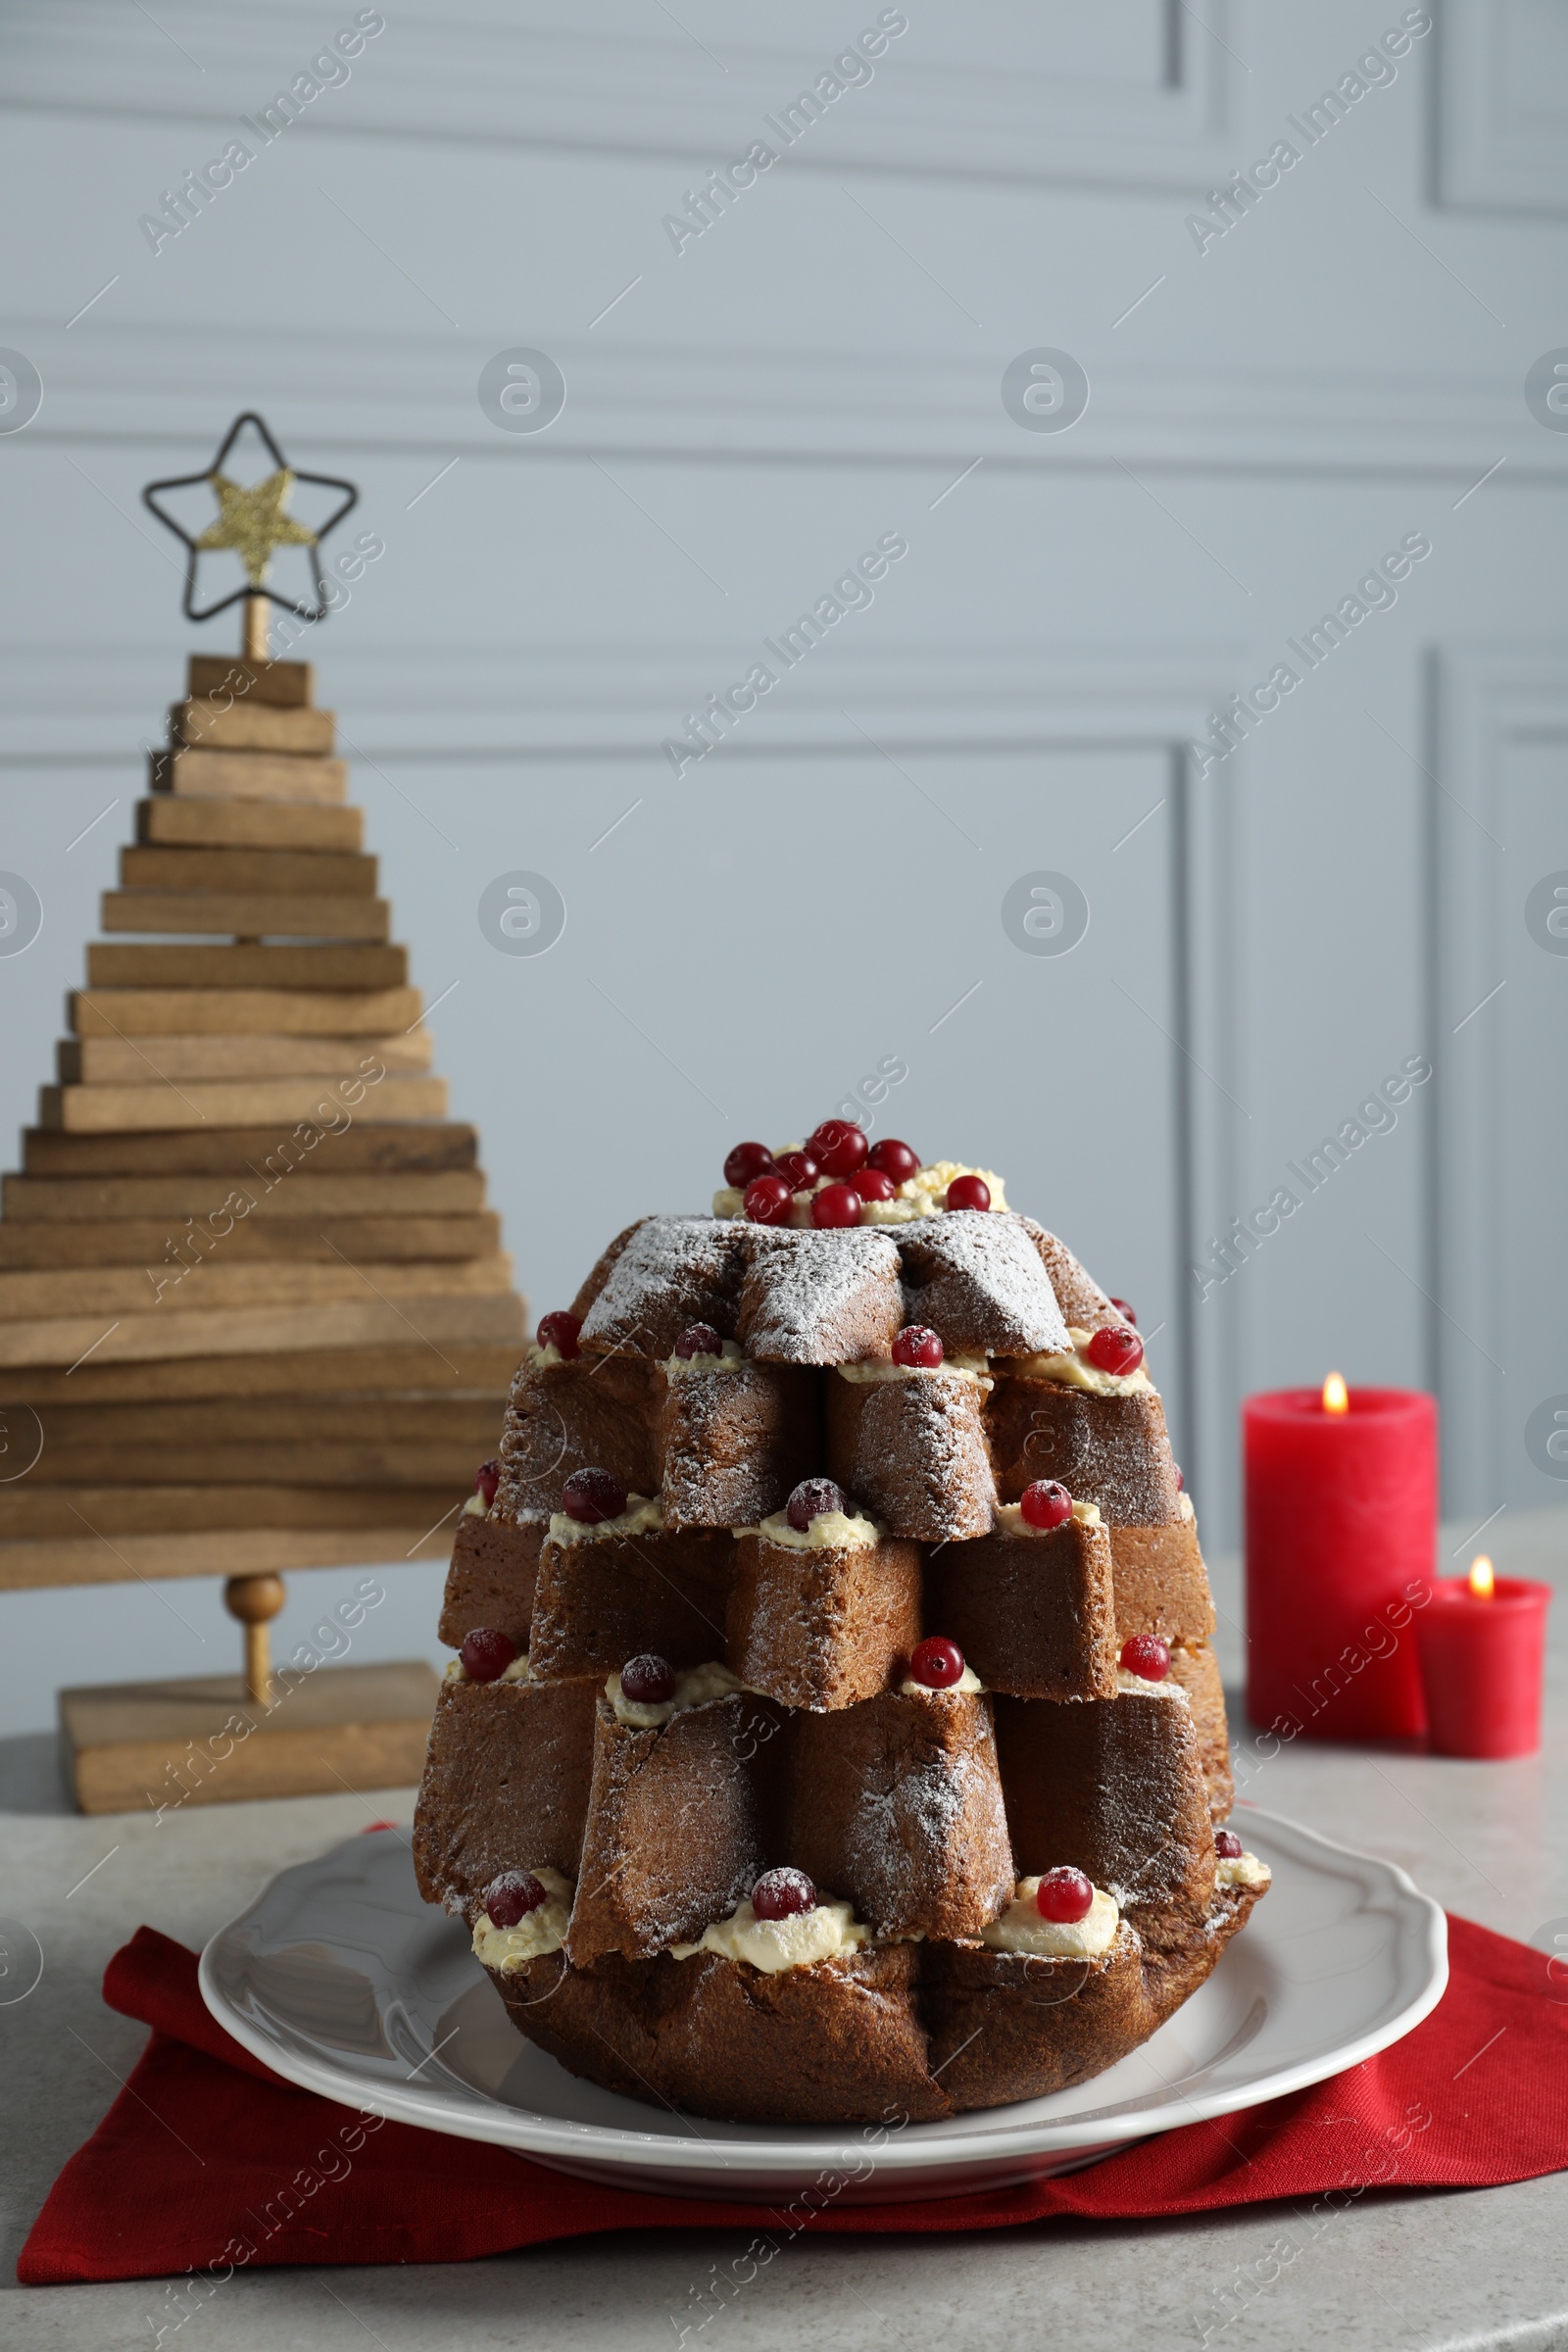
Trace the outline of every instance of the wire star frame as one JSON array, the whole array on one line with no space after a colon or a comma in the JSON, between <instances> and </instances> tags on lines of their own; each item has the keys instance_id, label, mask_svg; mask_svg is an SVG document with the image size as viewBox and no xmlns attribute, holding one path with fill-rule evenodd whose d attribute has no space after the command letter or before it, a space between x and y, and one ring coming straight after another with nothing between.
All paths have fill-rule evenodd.
<instances>
[{"instance_id":1,"label":"wire star frame","mask_svg":"<svg viewBox=\"0 0 1568 2352\"><path fill-rule=\"evenodd\" d=\"M187 547L188 559L182 609L187 619L203 622L237 603L265 600L308 622L320 621L328 612L318 547L358 503L358 488L344 479L292 469L261 416L245 411L234 421L208 468L196 474L154 481L141 492L146 507ZM195 590L200 553L228 548L239 554L247 572L247 584L198 611ZM265 584L272 554L281 545L301 545L306 551L317 600L314 607L279 595ZM254 426L274 464L274 474L250 489L231 481L221 470L231 449L246 425ZM158 494L203 484L210 486L219 500L220 517L197 537L158 504ZM288 500L296 481L346 493L341 503L314 531L287 514Z\"/></svg>"}]
</instances>

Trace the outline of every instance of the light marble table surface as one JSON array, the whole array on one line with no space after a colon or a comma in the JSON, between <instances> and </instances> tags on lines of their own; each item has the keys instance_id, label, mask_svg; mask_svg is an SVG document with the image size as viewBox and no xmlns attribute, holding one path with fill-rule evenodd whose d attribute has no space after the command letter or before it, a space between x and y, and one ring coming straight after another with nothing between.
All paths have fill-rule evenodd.
<instances>
[{"instance_id":1,"label":"light marble table surface","mask_svg":"<svg viewBox=\"0 0 1568 2352\"><path fill-rule=\"evenodd\" d=\"M1080 2352L1124 2345L1216 2344L1235 2352L1334 2343L1343 2352L1436 2352L1449 2346L1568 2347L1568 2174L1486 2191L1367 2195L1235 2316L1237 2280L1258 2281L1295 2209L1276 2205L1178 2222L1042 2226L920 2238L800 2237L688 2346L727 2352L985 2343L988 2352L1064 2341ZM0 2189L7 2244L0 2277L0 2342L11 2352L149 2352L169 2315L161 2281L28 2290L15 2285L15 2257L56 2173L102 2117L142 2047L144 2030L103 2007L98 1988L107 1959L143 1920L194 1947L244 1906L270 1876L380 1817L410 1818L410 1789L192 1810L169 1819L84 1820L68 1811L46 1738L0 1741L0 1913L30 1928L44 1950L44 1976L27 1999L0 2007ZM514 2345L674 2352L675 2314L741 2243L724 2232L622 2232L465 2265L240 2272L165 2342L182 2352L353 2352ZM1250 1775L1257 1803L1396 1861L1447 1907L1525 1941L1568 1908L1568 1603L1558 1602L1544 1750L1533 1758L1494 1765L1297 1742ZM1506 1517L1487 1532L1497 1566L1568 1586L1568 1514ZM1212 1563L1227 1681L1240 1667L1239 1589L1235 1562ZM1463 1529L1444 1534L1444 1573L1464 1565Z\"/></svg>"}]
</instances>

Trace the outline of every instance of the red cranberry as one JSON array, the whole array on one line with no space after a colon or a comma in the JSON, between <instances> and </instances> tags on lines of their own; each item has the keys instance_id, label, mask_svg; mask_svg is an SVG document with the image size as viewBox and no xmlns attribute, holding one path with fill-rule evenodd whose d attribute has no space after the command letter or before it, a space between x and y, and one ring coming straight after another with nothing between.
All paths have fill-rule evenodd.
<instances>
[{"instance_id":1,"label":"red cranberry","mask_svg":"<svg viewBox=\"0 0 1568 2352\"><path fill-rule=\"evenodd\" d=\"M579 1524L594 1525L619 1517L626 1508L627 1497L624 1486L613 1475L600 1467L586 1467L568 1476L563 1488L562 1502L564 1513Z\"/></svg>"},{"instance_id":2,"label":"red cranberry","mask_svg":"<svg viewBox=\"0 0 1568 2352\"><path fill-rule=\"evenodd\" d=\"M1071 1517L1073 1502L1071 1494L1061 1483L1043 1479L1025 1487L1020 1497L1020 1512L1025 1523L1036 1530L1049 1531L1061 1526Z\"/></svg>"},{"instance_id":3,"label":"red cranberry","mask_svg":"<svg viewBox=\"0 0 1568 2352\"><path fill-rule=\"evenodd\" d=\"M514 1927L547 1900L547 1890L537 1877L525 1870L505 1872L492 1883L484 1897L484 1908L493 1926L502 1930Z\"/></svg>"},{"instance_id":4,"label":"red cranberry","mask_svg":"<svg viewBox=\"0 0 1568 2352\"><path fill-rule=\"evenodd\" d=\"M473 1493L483 1500L487 1510L493 1504L498 1488L501 1468L499 1458L493 1458L480 1465L473 1482Z\"/></svg>"},{"instance_id":5,"label":"red cranberry","mask_svg":"<svg viewBox=\"0 0 1568 2352\"><path fill-rule=\"evenodd\" d=\"M1060 1866L1042 1876L1036 1893L1037 1908L1042 1919L1060 1924L1069 1924L1082 1920L1092 1908L1095 1892L1092 1883L1085 1874L1072 1867Z\"/></svg>"},{"instance_id":6,"label":"red cranberry","mask_svg":"<svg viewBox=\"0 0 1568 2352\"><path fill-rule=\"evenodd\" d=\"M797 1150L781 1154L775 1162L776 1173L788 1182L792 1191L808 1190L816 1183L822 1172L814 1156L808 1151Z\"/></svg>"},{"instance_id":7,"label":"red cranberry","mask_svg":"<svg viewBox=\"0 0 1568 2352\"><path fill-rule=\"evenodd\" d=\"M1170 1660L1169 1646L1161 1638L1148 1633L1131 1637L1121 1650L1119 1663L1123 1670L1145 1680L1157 1682L1165 1679L1169 1672Z\"/></svg>"},{"instance_id":8,"label":"red cranberry","mask_svg":"<svg viewBox=\"0 0 1568 2352\"><path fill-rule=\"evenodd\" d=\"M1238 1859L1244 1851L1243 1841L1237 1834L1228 1828L1221 1828L1215 1832L1214 1840L1216 1855L1222 1859Z\"/></svg>"},{"instance_id":9,"label":"red cranberry","mask_svg":"<svg viewBox=\"0 0 1568 2352\"><path fill-rule=\"evenodd\" d=\"M706 1323L695 1323L681 1332L674 1342L674 1355L686 1361L698 1356L719 1356L722 1351L722 1340L715 1328Z\"/></svg>"},{"instance_id":10,"label":"red cranberry","mask_svg":"<svg viewBox=\"0 0 1568 2352\"><path fill-rule=\"evenodd\" d=\"M975 1175L963 1175L955 1179L948 1188L945 1198L945 1206L950 1211L986 1211L992 1206L989 1188L981 1178Z\"/></svg>"},{"instance_id":11,"label":"red cranberry","mask_svg":"<svg viewBox=\"0 0 1568 2352\"><path fill-rule=\"evenodd\" d=\"M930 1327L912 1324L900 1329L892 1344L892 1359L895 1364L906 1367L931 1369L939 1368L944 1362L944 1348L940 1336Z\"/></svg>"},{"instance_id":12,"label":"red cranberry","mask_svg":"<svg viewBox=\"0 0 1568 2352\"><path fill-rule=\"evenodd\" d=\"M518 1644L500 1629L480 1628L468 1632L461 1646L460 1657L468 1680L479 1683L490 1683L500 1679L518 1654Z\"/></svg>"},{"instance_id":13,"label":"red cranberry","mask_svg":"<svg viewBox=\"0 0 1568 2352\"><path fill-rule=\"evenodd\" d=\"M1179 1465L1175 1465L1175 1481L1178 1492L1184 1491L1185 1485L1184 1475Z\"/></svg>"},{"instance_id":14,"label":"red cranberry","mask_svg":"<svg viewBox=\"0 0 1568 2352\"><path fill-rule=\"evenodd\" d=\"M746 1141L735 1146L726 1156L723 1167L726 1185L744 1191L756 1177L772 1172L773 1156L768 1147L757 1141Z\"/></svg>"},{"instance_id":15,"label":"red cranberry","mask_svg":"<svg viewBox=\"0 0 1568 2352\"><path fill-rule=\"evenodd\" d=\"M776 1174L767 1174L756 1178L746 1189L744 1197L744 1214L749 1221L771 1226L786 1224L789 1218L791 1203L791 1185L787 1179Z\"/></svg>"},{"instance_id":16,"label":"red cranberry","mask_svg":"<svg viewBox=\"0 0 1568 2352\"><path fill-rule=\"evenodd\" d=\"M627 1661L620 1670L620 1686L624 1698L638 1703L663 1704L674 1696L677 1676L668 1661L654 1653L643 1653Z\"/></svg>"},{"instance_id":17,"label":"red cranberry","mask_svg":"<svg viewBox=\"0 0 1568 2352\"><path fill-rule=\"evenodd\" d=\"M872 1146L869 1154L869 1165L889 1177L897 1187L917 1173L921 1163L919 1156L907 1144L900 1140L891 1138L881 1140Z\"/></svg>"},{"instance_id":18,"label":"red cranberry","mask_svg":"<svg viewBox=\"0 0 1568 2352\"><path fill-rule=\"evenodd\" d=\"M897 1186L891 1177L874 1167L866 1166L857 1171L852 1181L862 1201L884 1201L892 1200L896 1196Z\"/></svg>"},{"instance_id":19,"label":"red cranberry","mask_svg":"<svg viewBox=\"0 0 1568 2352\"><path fill-rule=\"evenodd\" d=\"M1126 1376L1136 1371L1143 1362L1145 1346L1137 1333L1128 1326L1105 1326L1094 1332L1084 1349L1086 1360L1100 1371L1118 1376Z\"/></svg>"},{"instance_id":20,"label":"red cranberry","mask_svg":"<svg viewBox=\"0 0 1568 2352\"><path fill-rule=\"evenodd\" d=\"M813 1517L830 1512L846 1512L847 1500L842 1488L827 1479L812 1479L799 1483L790 1495L786 1507L786 1517L791 1528L800 1533L808 1533Z\"/></svg>"},{"instance_id":21,"label":"red cranberry","mask_svg":"<svg viewBox=\"0 0 1568 2352\"><path fill-rule=\"evenodd\" d=\"M776 1921L799 1915L814 1908L818 1899L814 1884L805 1872L790 1866L781 1866L764 1873L754 1885L751 1899L756 1918Z\"/></svg>"},{"instance_id":22,"label":"red cranberry","mask_svg":"<svg viewBox=\"0 0 1568 2352\"><path fill-rule=\"evenodd\" d=\"M910 1677L916 1682L930 1689L941 1690L951 1689L960 1681L964 1671L964 1659L957 1645L946 1637L930 1636L915 1644L910 1659Z\"/></svg>"},{"instance_id":23,"label":"red cranberry","mask_svg":"<svg viewBox=\"0 0 1568 2352\"><path fill-rule=\"evenodd\" d=\"M867 1160L869 1146L863 1131L854 1123L838 1120L829 1120L819 1125L809 1138L807 1147L824 1174L841 1179L851 1177Z\"/></svg>"},{"instance_id":24,"label":"red cranberry","mask_svg":"<svg viewBox=\"0 0 1568 2352\"><path fill-rule=\"evenodd\" d=\"M813 1196L811 1202L811 1218L814 1228L831 1230L857 1226L859 1222L862 1204L861 1196L852 1183L836 1182L825 1186Z\"/></svg>"},{"instance_id":25,"label":"red cranberry","mask_svg":"<svg viewBox=\"0 0 1568 2352\"><path fill-rule=\"evenodd\" d=\"M558 1310L542 1317L537 1328L537 1338L540 1346L554 1348L564 1360L572 1360L578 1357L581 1319L565 1310Z\"/></svg>"}]
</instances>

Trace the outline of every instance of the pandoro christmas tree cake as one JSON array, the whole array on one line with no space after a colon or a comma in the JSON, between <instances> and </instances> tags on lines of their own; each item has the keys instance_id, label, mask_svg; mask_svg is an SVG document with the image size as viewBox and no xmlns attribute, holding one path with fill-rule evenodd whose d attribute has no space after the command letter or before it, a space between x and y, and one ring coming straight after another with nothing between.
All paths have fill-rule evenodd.
<instances>
[{"instance_id":1,"label":"pandoro christmas tree cake","mask_svg":"<svg viewBox=\"0 0 1568 2352\"><path fill-rule=\"evenodd\" d=\"M613 1239L567 1310L545 1315L512 1388L503 1444L460 1520L439 1630L454 1649L432 1730L413 1846L422 1894L466 1919L476 1951L519 2032L577 2074L631 2096L720 2118L784 2122L927 2117L1037 2097L1100 2073L1140 2044L1204 1982L1270 1879L1224 1822L1234 1801L1210 1596L1196 1526L1131 1310L1102 1292L1059 1240L1007 1205L1000 1179L830 1120L801 1148L736 1147L709 1216L648 1216Z\"/></svg>"}]
</instances>

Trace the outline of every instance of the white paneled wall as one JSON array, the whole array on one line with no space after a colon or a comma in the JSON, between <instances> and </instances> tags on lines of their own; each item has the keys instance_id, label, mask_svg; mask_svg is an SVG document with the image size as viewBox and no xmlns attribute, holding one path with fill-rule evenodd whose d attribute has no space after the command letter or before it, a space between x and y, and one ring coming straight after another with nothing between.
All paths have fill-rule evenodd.
<instances>
[{"instance_id":1,"label":"white paneled wall","mask_svg":"<svg viewBox=\"0 0 1568 2352\"><path fill-rule=\"evenodd\" d=\"M985 1159L1140 1309L1211 1541L1234 1529L1235 1405L1245 1389L1324 1372L1441 1386L1452 1511L1557 1497L1524 1446L1530 1413L1568 1382L1563 1327L1561 1041L1568 965L1525 930L1528 890L1567 861L1562 636L1568 442L1526 407L1524 375L1562 328L1568 111L1559 12L1514 0L1419 10L1107 4L870 7L615 0L393 13L277 136L246 128L367 11L31 0L0 26L10 347L43 375L40 415L1 443L5 845L46 905L40 940L0 966L6 1126L23 1125L185 647L175 551L136 503L143 479L201 466L236 409L258 406L299 465L354 474L387 552L312 648L423 986L459 1115L475 1117L521 1277L539 1308L560 1302L603 1239L641 1207L701 1204L730 1142L801 1129L886 1059L908 1067L876 1115L924 1149ZM909 550L711 754L677 776L662 747L885 533ZM1205 1293L1189 1269L1409 1059L1436 1073ZM515 866L548 872L568 906L562 942L539 960L497 956L475 920L484 884ZM1022 430L1000 393L1008 363L1039 348L1068 351L1089 375L1088 413L1067 432ZM1001 920L1012 881L1065 870L1090 900L1088 935L1062 958L1022 954ZM543 349L565 375L565 410L537 436L497 430L476 393L490 358ZM1411 534L1432 551L1313 667L1290 651ZM1301 679L1222 764L1186 748L1282 662ZM175 236L140 223L237 136L255 155ZM763 139L780 154L688 235L691 191ZM772 128L806 89L820 109L790 141ZM1223 236L1212 194L1249 170Z\"/></svg>"}]
</instances>

